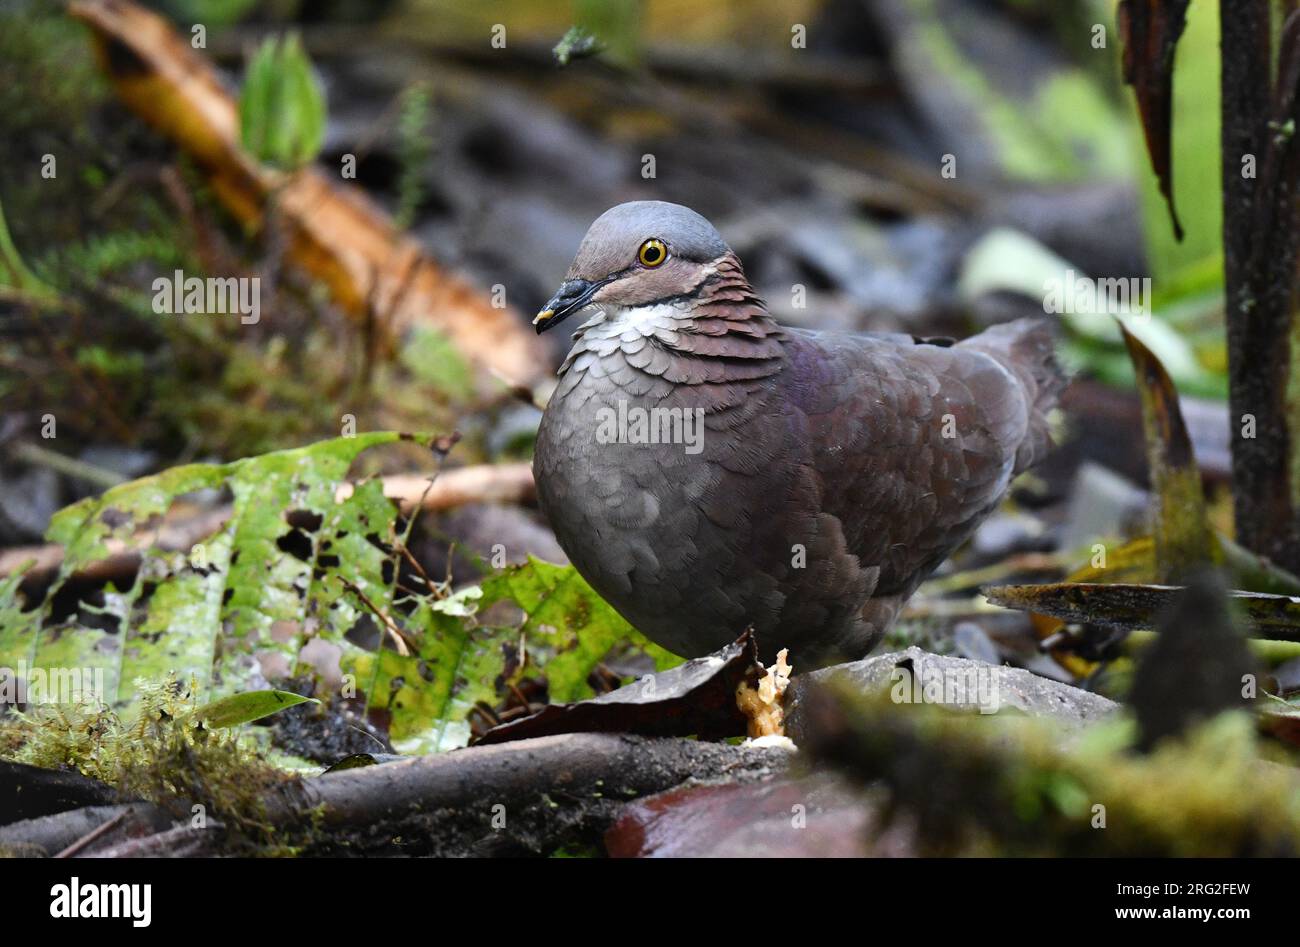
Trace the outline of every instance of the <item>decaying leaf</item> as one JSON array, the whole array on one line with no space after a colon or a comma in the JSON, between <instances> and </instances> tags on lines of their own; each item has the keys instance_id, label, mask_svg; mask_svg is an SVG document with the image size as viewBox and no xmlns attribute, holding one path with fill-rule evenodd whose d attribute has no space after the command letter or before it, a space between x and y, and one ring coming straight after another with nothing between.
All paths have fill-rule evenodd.
<instances>
[{"instance_id":1,"label":"decaying leaf","mask_svg":"<svg viewBox=\"0 0 1300 947\"><path fill-rule=\"evenodd\" d=\"M435 481L421 474L393 474L380 477L384 495L397 504L403 517L420 510L432 512L474 503L526 503L536 495L530 463L473 465L440 471ZM110 556L91 563L79 576L89 580L105 580L136 569L134 558L142 550L152 547L165 552L188 552L195 543L218 532L234 512L229 505L198 511L172 508L162 524L139 528L128 539L110 538L104 542ZM32 547L18 547L0 552L0 578L7 579L17 573L23 573L22 584L42 581L57 574L64 558L64 548L56 543ZM345 482L335 492L339 503L356 489L356 483ZM0 586L0 601L4 601L4 586Z\"/></svg>"},{"instance_id":2,"label":"decaying leaf","mask_svg":"<svg viewBox=\"0 0 1300 947\"><path fill-rule=\"evenodd\" d=\"M1125 582L1132 584L1173 584L1200 568L1224 563L1226 545L1211 528L1196 458L1172 380L1155 354L1117 319L1133 366L1142 408L1144 439L1154 503L1151 537L1140 537L1114 550L1107 550L1100 564L1090 563L1070 574L1063 585ZM1078 678L1087 677L1097 665L1073 652L1068 646L1054 646L1050 651L1054 659ZM1047 640L1062 631L1064 617L1054 612L1038 612L1035 617L1035 630L1041 640ZM1253 565L1234 548L1232 561L1263 582L1265 575L1284 583L1284 573L1261 568L1258 559ZM1055 615L1058 620L1042 617ZM1072 620L1088 621L1087 617Z\"/></svg>"},{"instance_id":3,"label":"decaying leaf","mask_svg":"<svg viewBox=\"0 0 1300 947\"><path fill-rule=\"evenodd\" d=\"M1172 382L1159 361L1143 343L1121 325L1125 343L1134 365L1141 402L1149 471L1155 502L1154 532L1158 581L1178 582L1192 571L1223 558L1210 527L1200 474Z\"/></svg>"},{"instance_id":4,"label":"decaying leaf","mask_svg":"<svg viewBox=\"0 0 1300 947\"><path fill-rule=\"evenodd\" d=\"M334 494L355 457L368 448L402 439L398 433L376 432L222 464L191 464L127 483L61 510L53 519L46 538L66 548L58 575L39 609L15 611L19 576L10 577L0 589L0 612L19 618L0 627L0 665L17 668L22 661L30 674L74 668L101 675L107 702L130 701L134 679L158 680L172 673L227 696L249 688L258 679L290 676L302 645L314 635L341 639L359 616L359 609L318 570L321 556L337 556L351 581L375 589L375 596L388 605L381 578L384 555L366 536L386 538L398 512L376 481L366 481L341 503ZM162 516L177 497L225 486L235 495L231 519L185 553L147 549L133 581L127 589L108 584L98 605L85 601L66 618L54 608L58 593L73 575L110 554L110 543L132 537L139 528ZM287 521L292 511L318 526L311 533Z\"/></svg>"},{"instance_id":5,"label":"decaying leaf","mask_svg":"<svg viewBox=\"0 0 1300 947\"><path fill-rule=\"evenodd\" d=\"M476 742L483 745L562 733L581 732L621 732L652 736L696 736L711 738L739 735L749 719L737 704L737 689L747 684L753 688L763 673L752 634L748 629L738 640L715 653L645 677L599 697L570 704L552 704L530 716L495 727Z\"/></svg>"},{"instance_id":6,"label":"decaying leaf","mask_svg":"<svg viewBox=\"0 0 1300 947\"><path fill-rule=\"evenodd\" d=\"M544 668L552 701L574 701L595 695L587 679L596 666L616 649L629 643L648 654L657 670L665 670L679 664L681 659L644 638L593 590L572 567L556 565L530 557L526 564L505 569L484 581L480 612L497 601L508 600L518 605L527 617L515 631L516 640L521 640L529 664Z\"/></svg>"},{"instance_id":7,"label":"decaying leaf","mask_svg":"<svg viewBox=\"0 0 1300 947\"><path fill-rule=\"evenodd\" d=\"M415 652L405 656L388 649L354 653L344 667L367 684L371 709L386 720L394 746L405 752L433 752L464 746L471 737L470 719L479 708L490 708L500 700L502 689L518 688L526 679L544 677L551 701L574 701L593 695L588 678L611 652L631 647L649 654L658 668L668 668L681 660L647 641L593 591L572 567L547 563L530 557L528 562L505 569L449 600L427 600L402 620L414 631ZM493 619L502 603L513 604L524 613L522 624L502 624Z\"/></svg>"},{"instance_id":8,"label":"decaying leaf","mask_svg":"<svg viewBox=\"0 0 1300 947\"><path fill-rule=\"evenodd\" d=\"M610 857L780 857L863 857L875 854L908 854L896 845L883 852L869 844L876 812L868 796L840 777L824 774L813 777L687 785L629 803L603 838Z\"/></svg>"},{"instance_id":9,"label":"decaying leaf","mask_svg":"<svg viewBox=\"0 0 1300 947\"><path fill-rule=\"evenodd\" d=\"M997 605L1056 617L1071 622L1084 622L1127 629L1156 627L1160 615L1174 604L1184 589L1180 586L1120 583L1057 583L1041 585L1007 585L984 588L983 592L990 602ZM1239 591L1227 593L1255 636L1271 640L1300 641L1300 597Z\"/></svg>"},{"instance_id":10,"label":"decaying leaf","mask_svg":"<svg viewBox=\"0 0 1300 947\"><path fill-rule=\"evenodd\" d=\"M1260 706L1258 719L1260 731L1292 745L1300 748L1300 705L1293 700L1283 700L1279 698L1274 698Z\"/></svg>"},{"instance_id":11,"label":"decaying leaf","mask_svg":"<svg viewBox=\"0 0 1300 947\"><path fill-rule=\"evenodd\" d=\"M1152 167L1160 182L1160 189L1166 200L1176 237L1181 241L1183 233L1174 204L1171 147L1174 57L1177 44L1186 24L1186 13L1190 0L1121 0L1118 7L1119 27L1123 44L1123 80L1134 88Z\"/></svg>"}]
</instances>

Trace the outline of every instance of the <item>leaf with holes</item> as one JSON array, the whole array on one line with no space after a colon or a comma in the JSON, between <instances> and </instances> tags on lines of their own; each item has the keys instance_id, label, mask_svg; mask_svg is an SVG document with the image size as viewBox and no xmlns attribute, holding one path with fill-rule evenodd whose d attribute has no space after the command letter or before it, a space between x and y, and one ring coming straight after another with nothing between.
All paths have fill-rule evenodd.
<instances>
[{"instance_id":1,"label":"leaf with holes","mask_svg":"<svg viewBox=\"0 0 1300 947\"><path fill-rule=\"evenodd\" d=\"M260 688L265 680L289 677L299 670L299 651L311 636L338 643L356 620L361 607L348 588L362 589L379 609L392 607L391 585L383 576L398 512L375 479L344 487L349 466L364 450L408 437L394 432L375 432L221 464L190 464L121 485L58 512L46 535L66 548L61 570L40 604L23 602L18 576L0 583L0 665L15 667L23 660L31 672L101 671L109 703L131 704L134 679L197 678L202 688L221 696ZM137 545L181 497L213 489L229 489L234 499L231 517L187 554L145 544L137 572L128 587L108 586L86 594L68 581L117 549ZM65 588L81 596L70 611L57 597Z\"/></svg>"}]
</instances>

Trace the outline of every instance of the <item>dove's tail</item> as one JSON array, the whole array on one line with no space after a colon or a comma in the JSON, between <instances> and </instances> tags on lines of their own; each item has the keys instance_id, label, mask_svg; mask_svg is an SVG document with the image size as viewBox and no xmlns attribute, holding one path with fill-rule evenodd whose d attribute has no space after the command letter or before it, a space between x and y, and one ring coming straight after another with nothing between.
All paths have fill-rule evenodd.
<instances>
[{"instance_id":1,"label":"dove's tail","mask_svg":"<svg viewBox=\"0 0 1300 947\"><path fill-rule=\"evenodd\" d=\"M1048 417L1068 379L1056 360L1052 334L1046 319L1025 318L994 326L959 344L985 353L993 357L1019 379L1025 391L1030 409L1029 428L1016 453L1015 473L1019 473L1037 463L1052 446Z\"/></svg>"}]
</instances>

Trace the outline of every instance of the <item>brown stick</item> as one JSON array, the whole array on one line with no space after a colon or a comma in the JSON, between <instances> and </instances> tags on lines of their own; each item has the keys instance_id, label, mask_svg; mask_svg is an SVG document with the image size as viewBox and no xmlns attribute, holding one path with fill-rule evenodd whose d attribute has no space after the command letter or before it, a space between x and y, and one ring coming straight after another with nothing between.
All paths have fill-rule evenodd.
<instances>
[{"instance_id":1,"label":"brown stick","mask_svg":"<svg viewBox=\"0 0 1300 947\"><path fill-rule=\"evenodd\" d=\"M535 487L530 463L515 463L499 465L481 465L450 469L440 472L426 497L423 492L429 488L428 477L416 475L391 475L384 478L384 494L397 502L404 516L414 511L417 502L424 512L434 512L472 503L488 502L515 503L530 501L535 497Z\"/></svg>"},{"instance_id":2,"label":"brown stick","mask_svg":"<svg viewBox=\"0 0 1300 947\"><path fill-rule=\"evenodd\" d=\"M57 853L54 858L67 858L73 856L126 820L129 814L129 810L120 812L104 822L95 829L80 838Z\"/></svg>"}]
</instances>

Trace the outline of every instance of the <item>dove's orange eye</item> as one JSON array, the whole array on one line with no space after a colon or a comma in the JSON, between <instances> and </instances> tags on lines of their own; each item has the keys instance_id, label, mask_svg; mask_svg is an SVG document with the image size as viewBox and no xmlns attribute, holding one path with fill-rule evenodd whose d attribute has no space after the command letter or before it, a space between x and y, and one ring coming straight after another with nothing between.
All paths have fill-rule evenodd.
<instances>
[{"instance_id":1,"label":"dove's orange eye","mask_svg":"<svg viewBox=\"0 0 1300 947\"><path fill-rule=\"evenodd\" d=\"M662 264L667 257L667 249L662 240L652 238L644 242L639 249L638 258L642 265L652 268Z\"/></svg>"}]
</instances>

